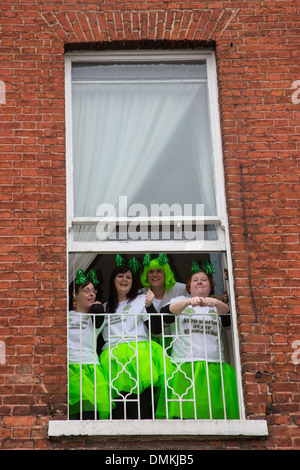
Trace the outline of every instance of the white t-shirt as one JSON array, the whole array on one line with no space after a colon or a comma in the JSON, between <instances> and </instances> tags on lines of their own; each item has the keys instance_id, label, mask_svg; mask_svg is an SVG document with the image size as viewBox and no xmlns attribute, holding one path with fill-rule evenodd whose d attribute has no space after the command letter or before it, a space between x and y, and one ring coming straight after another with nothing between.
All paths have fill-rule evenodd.
<instances>
[{"instance_id":1,"label":"white t-shirt","mask_svg":"<svg viewBox=\"0 0 300 470\"><path fill-rule=\"evenodd\" d=\"M176 297L178 296L187 295L186 286L184 283L181 283L177 282L173 287L165 291L164 295L162 299L158 299L154 298L152 302L153 305L156 311L159 313L161 308L165 305L169 303L171 299ZM143 289L143 293L147 294L148 288L146 287L144 288Z\"/></svg>"},{"instance_id":2,"label":"white t-shirt","mask_svg":"<svg viewBox=\"0 0 300 470\"><path fill-rule=\"evenodd\" d=\"M163 306L168 304L172 298L183 295L187 295L186 286L184 283L181 283L177 282L173 287L165 291L164 295L162 299L158 299L154 298L152 302L153 305L156 311L157 313L158 311L158 314ZM170 335L171 333L170 327L167 323L164 326L164 334L166 335ZM152 334L153 337L159 337L162 335L160 334ZM149 290L146 286L144 289L143 287L143 292L145 293Z\"/></svg>"},{"instance_id":3,"label":"white t-shirt","mask_svg":"<svg viewBox=\"0 0 300 470\"><path fill-rule=\"evenodd\" d=\"M141 294L131 301L127 300L119 303L115 313L109 314L105 316L104 325L102 333L105 344L103 350L109 347L114 346L119 343L134 341L149 341L149 333L145 321L149 320L149 316L147 313L145 305L145 294ZM107 302L103 306L106 309Z\"/></svg>"},{"instance_id":4,"label":"white t-shirt","mask_svg":"<svg viewBox=\"0 0 300 470\"><path fill-rule=\"evenodd\" d=\"M99 364L98 356L96 352L97 342L97 338L103 327L103 324L100 329L96 329L92 320L92 316L91 315L73 311L69 311L69 363L74 364Z\"/></svg>"},{"instance_id":5,"label":"white t-shirt","mask_svg":"<svg viewBox=\"0 0 300 470\"><path fill-rule=\"evenodd\" d=\"M206 361L211 362L224 362L224 348L222 338L222 326L221 319L217 313L216 307L192 307L190 304L180 315L176 315L175 322L171 324L171 333L173 337L172 347L172 359L176 362ZM186 298L186 296L180 296L170 300L171 304Z\"/></svg>"}]
</instances>

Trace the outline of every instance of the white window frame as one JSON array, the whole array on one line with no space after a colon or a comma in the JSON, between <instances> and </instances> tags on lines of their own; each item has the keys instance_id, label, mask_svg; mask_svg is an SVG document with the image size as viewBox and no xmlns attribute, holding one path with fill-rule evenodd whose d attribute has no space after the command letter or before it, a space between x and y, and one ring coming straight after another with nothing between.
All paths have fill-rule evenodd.
<instances>
[{"instance_id":1,"label":"white window frame","mask_svg":"<svg viewBox=\"0 0 300 470\"><path fill-rule=\"evenodd\" d=\"M131 219L125 217L113 218L87 217L74 217L73 190L72 134L72 92L71 73L72 63L81 62L108 62L123 63L127 61L139 63L148 59L152 62L171 61L185 62L189 60L206 60L207 66L207 77L210 106L212 129L212 136L215 159L214 165L216 181L223 181L223 173L221 143L219 132L219 124L216 73L214 54L210 51L170 51L166 53L152 51L104 52L99 53L71 53L66 55L65 69L66 77L66 118L67 192L67 211L69 252L111 253L116 251L116 241L98 241L93 242L75 241L73 230L76 225L96 225L100 223L129 223ZM127 241L118 241L117 251L124 253L132 253L138 251L142 253L163 251L168 252L174 251L178 252L182 251L199 252L199 240L186 242L176 241L174 246L174 241L149 240L143 241L139 239L138 248L135 241L125 240ZM201 251L212 252L226 251L226 241L225 237L226 227L226 209L223 185L216 185L215 190L216 196L217 216L208 216L201 218L204 224L215 224L217 228L218 240L204 241L206 247L200 247ZM174 223L195 222L194 218L184 217L179 218L171 217L167 219L163 218L165 223L174 222ZM136 223L154 223L163 220L150 217L146 220L140 217L133 218Z\"/></svg>"},{"instance_id":2,"label":"white window frame","mask_svg":"<svg viewBox=\"0 0 300 470\"><path fill-rule=\"evenodd\" d=\"M117 251L121 253L145 253L170 252L174 253L191 252L217 252L222 253L223 268L228 270L227 290L229 294L232 319L233 345L236 366L236 371L240 411L240 420L158 420L149 421L103 420L91 422L77 421L49 421L49 435L55 437L66 435L157 435L161 435L250 436L267 436L267 426L265 420L247 420L245 416L245 410L243 398L235 303L228 221L226 208L224 174L219 115L217 78L215 52L208 50L192 50L164 51L146 50L144 51L128 51L76 52L66 54L65 61L66 136L67 205L68 253L113 253ZM143 241L104 241L82 242L74 241L73 228L79 224L93 225L103 221L96 217L88 218L74 218L73 195L72 129L72 92L71 73L72 63L81 62L138 62L148 60L152 62L173 61L175 59L179 62L185 62L189 60L205 60L207 67L207 78L215 176L216 181L215 190L217 213L217 217L203 217L203 224L215 224L217 228L218 240L184 241L149 240ZM118 222L127 223L128 218L123 218ZM175 222L183 223L182 219ZM115 218L109 220L115 223ZM141 218L135 220L142 222Z\"/></svg>"}]
</instances>

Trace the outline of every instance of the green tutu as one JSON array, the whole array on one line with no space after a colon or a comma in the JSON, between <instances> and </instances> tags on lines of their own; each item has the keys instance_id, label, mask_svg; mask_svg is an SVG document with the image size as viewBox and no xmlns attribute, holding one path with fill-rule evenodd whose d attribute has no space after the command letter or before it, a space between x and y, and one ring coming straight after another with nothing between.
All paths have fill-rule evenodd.
<instances>
[{"instance_id":1,"label":"green tutu","mask_svg":"<svg viewBox=\"0 0 300 470\"><path fill-rule=\"evenodd\" d=\"M98 414L101 419L105 419L109 418L110 412L110 401L108 384L103 373L102 366L98 364L95 367L94 364L69 364L69 411L70 415L77 414L81 412L98 412ZM96 394L95 391L95 385L96 383Z\"/></svg>"},{"instance_id":2,"label":"green tutu","mask_svg":"<svg viewBox=\"0 0 300 470\"><path fill-rule=\"evenodd\" d=\"M163 386L166 379L172 375L174 368L169 358L164 355L162 347L154 341L141 341L137 342L121 343L109 349L105 349L101 354L100 359L106 379L111 383L112 396L115 398L120 396L122 392L140 394L152 384L155 389Z\"/></svg>"},{"instance_id":3,"label":"green tutu","mask_svg":"<svg viewBox=\"0 0 300 470\"><path fill-rule=\"evenodd\" d=\"M164 348L164 350L168 355L171 350L172 342L172 338L167 336L164 337L164 345L162 336L153 336L152 339L152 341L154 341Z\"/></svg>"},{"instance_id":4,"label":"green tutu","mask_svg":"<svg viewBox=\"0 0 300 470\"><path fill-rule=\"evenodd\" d=\"M166 392L164 389L160 395L156 412L156 418L163 419L169 418L198 419L233 419L239 419L239 410L235 370L228 364L222 362L224 397L223 401L221 370L220 364L211 362L206 365L206 361L196 361L192 372L192 365L190 362L179 364L177 369L172 378L167 382L168 398L168 416L166 412ZM208 394L207 371L208 369L208 374L210 395ZM192 385L192 381L194 375L195 394ZM224 404L225 402L226 417L224 411Z\"/></svg>"}]
</instances>

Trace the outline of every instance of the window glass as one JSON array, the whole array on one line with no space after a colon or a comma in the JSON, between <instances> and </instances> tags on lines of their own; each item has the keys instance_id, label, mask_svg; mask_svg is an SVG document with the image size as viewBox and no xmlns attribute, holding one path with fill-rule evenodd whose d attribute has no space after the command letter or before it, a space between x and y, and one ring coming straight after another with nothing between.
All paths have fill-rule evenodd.
<instances>
[{"instance_id":1,"label":"window glass","mask_svg":"<svg viewBox=\"0 0 300 470\"><path fill-rule=\"evenodd\" d=\"M142 216L157 215L160 204L166 204L168 208L175 204L174 209L184 215L184 205L188 205L193 214L186 214L196 216L196 204L203 204L204 215L216 215L213 152L209 117L206 65L203 61L199 63L179 64L166 63L152 64L75 64L72 70L72 93L74 208L74 217L95 217L106 203L114 209L110 216Z\"/></svg>"}]
</instances>

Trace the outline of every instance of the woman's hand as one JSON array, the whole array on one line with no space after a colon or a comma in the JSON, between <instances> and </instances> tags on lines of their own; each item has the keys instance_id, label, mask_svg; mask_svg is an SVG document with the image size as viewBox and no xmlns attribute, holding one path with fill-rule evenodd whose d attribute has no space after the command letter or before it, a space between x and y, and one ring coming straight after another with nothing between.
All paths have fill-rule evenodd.
<instances>
[{"instance_id":1,"label":"woman's hand","mask_svg":"<svg viewBox=\"0 0 300 470\"><path fill-rule=\"evenodd\" d=\"M210 297L204 297L206 298L200 297L196 297L192 299L196 299L195 302L199 302L191 305L195 306L197 305L203 307L208 307L212 308L215 307L218 313L221 314L225 314L229 312L229 306L223 302L216 298Z\"/></svg>"},{"instance_id":2,"label":"woman's hand","mask_svg":"<svg viewBox=\"0 0 300 470\"><path fill-rule=\"evenodd\" d=\"M183 310L189 306L195 307L199 306L200 307L216 307L217 313L221 314L225 314L229 312L229 306L221 301L215 298L211 297L189 297L177 302L170 305L170 312L174 314L179 314L183 312Z\"/></svg>"},{"instance_id":3,"label":"woman's hand","mask_svg":"<svg viewBox=\"0 0 300 470\"><path fill-rule=\"evenodd\" d=\"M148 307L150 307L155 296L153 292L149 289L148 290L146 294L145 306Z\"/></svg>"},{"instance_id":4,"label":"woman's hand","mask_svg":"<svg viewBox=\"0 0 300 470\"><path fill-rule=\"evenodd\" d=\"M193 307L199 306L203 306L204 298L200 297L192 297L187 299L186 300L186 306L191 305Z\"/></svg>"}]
</instances>

